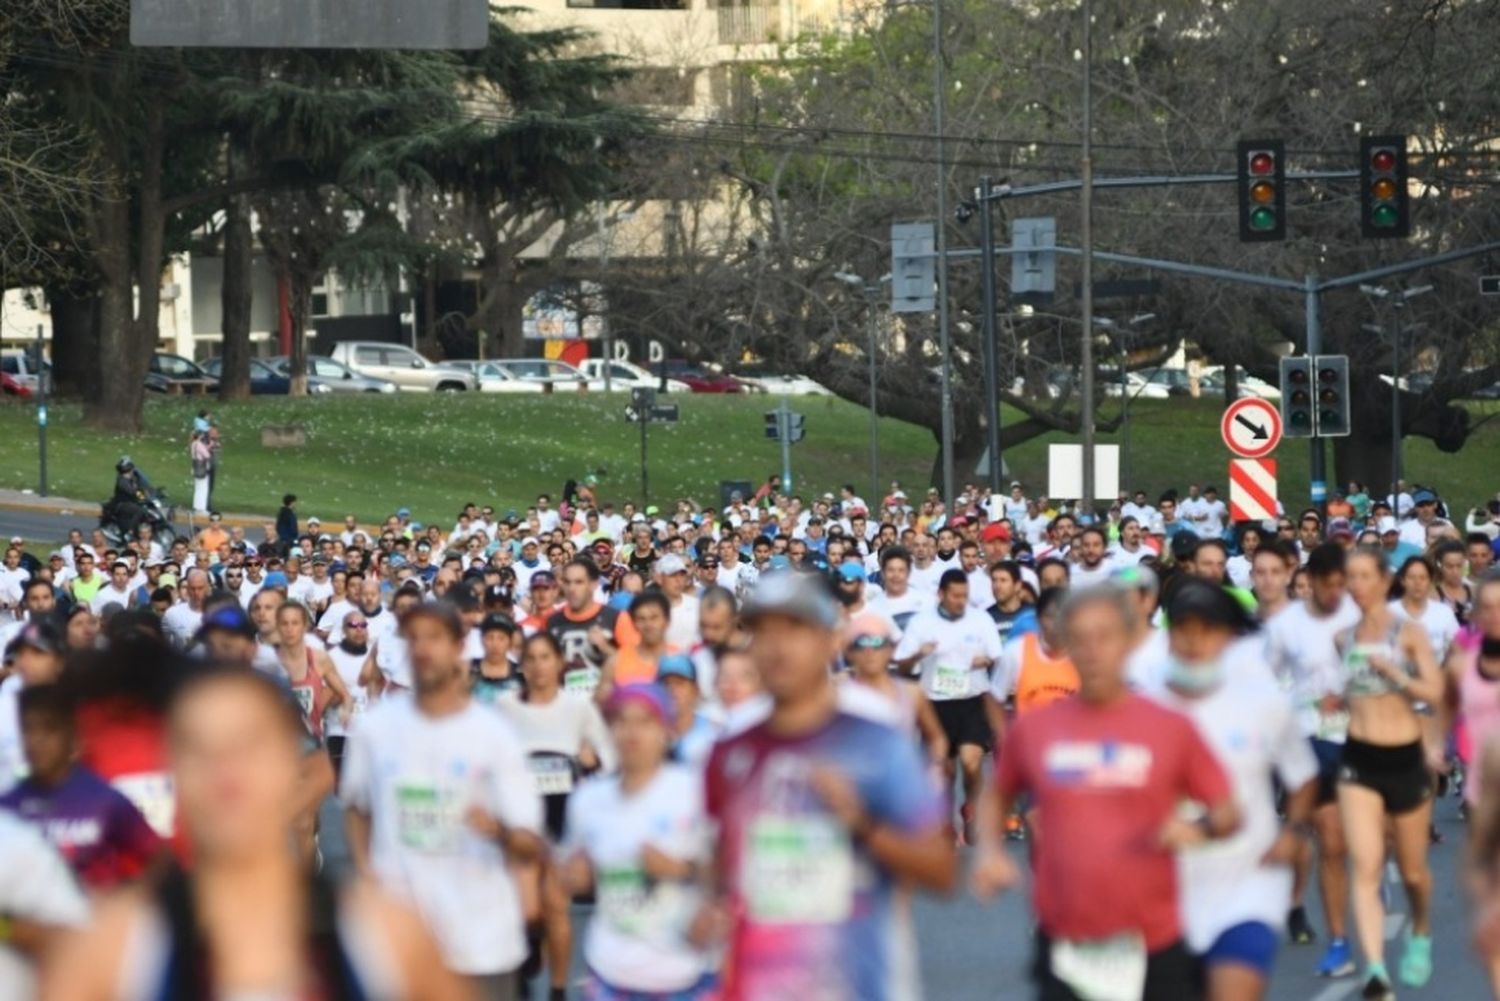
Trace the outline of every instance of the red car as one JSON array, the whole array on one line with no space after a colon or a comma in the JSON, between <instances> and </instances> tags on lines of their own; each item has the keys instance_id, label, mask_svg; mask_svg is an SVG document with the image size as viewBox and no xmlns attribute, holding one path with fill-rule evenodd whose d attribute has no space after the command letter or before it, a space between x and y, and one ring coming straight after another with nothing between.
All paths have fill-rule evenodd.
<instances>
[{"instance_id":1,"label":"red car","mask_svg":"<svg viewBox=\"0 0 1500 1001\"><path fill-rule=\"evenodd\" d=\"M0 393L7 397L13 397L21 399L29 399L33 396L31 388L23 384L19 380L7 373L0 372Z\"/></svg>"},{"instance_id":2,"label":"red car","mask_svg":"<svg viewBox=\"0 0 1500 1001\"><path fill-rule=\"evenodd\" d=\"M745 392L745 384L733 377L681 359L669 360L665 364L665 373L667 377L687 384L693 393L711 393L728 394Z\"/></svg>"}]
</instances>

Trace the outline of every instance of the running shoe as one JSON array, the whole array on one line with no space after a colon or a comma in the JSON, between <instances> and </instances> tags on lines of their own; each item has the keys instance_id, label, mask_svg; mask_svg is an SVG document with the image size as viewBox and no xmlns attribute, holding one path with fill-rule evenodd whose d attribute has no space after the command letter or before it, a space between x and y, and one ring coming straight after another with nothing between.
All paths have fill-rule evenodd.
<instances>
[{"instance_id":1,"label":"running shoe","mask_svg":"<svg viewBox=\"0 0 1500 1001\"><path fill-rule=\"evenodd\" d=\"M1389 982L1381 974L1372 974L1360 995L1361 1001L1396 1001L1396 996Z\"/></svg>"},{"instance_id":2,"label":"running shoe","mask_svg":"<svg viewBox=\"0 0 1500 1001\"><path fill-rule=\"evenodd\" d=\"M1006 821L1006 836L1008 840L1015 841L1024 841L1026 836L1025 828L1020 816L1017 814L1012 814Z\"/></svg>"},{"instance_id":3,"label":"running shoe","mask_svg":"<svg viewBox=\"0 0 1500 1001\"><path fill-rule=\"evenodd\" d=\"M1304 907L1298 906L1291 909L1288 918L1288 937L1292 944L1299 945L1309 945L1316 941L1317 936L1308 919Z\"/></svg>"},{"instance_id":4,"label":"running shoe","mask_svg":"<svg viewBox=\"0 0 1500 1001\"><path fill-rule=\"evenodd\" d=\"M1321 977L1344 977L1355 973L1355 967L1347 939L1337 938L1331 940L1317 969L1317 975Z\"/></svg>"},{"instance_id":5,"label":"running shoe","mask_svg":"<svg viewBox=\"0 0 1500 1001\"><path fill-rule=\"evenodd\" d=\"M1412 934L1408 936L1405 949L1398 968L1399 979L1404 985L1419 988L1427 984L1432 974L1432 942L1430 936Z\"/></svg>"}]
</instances>

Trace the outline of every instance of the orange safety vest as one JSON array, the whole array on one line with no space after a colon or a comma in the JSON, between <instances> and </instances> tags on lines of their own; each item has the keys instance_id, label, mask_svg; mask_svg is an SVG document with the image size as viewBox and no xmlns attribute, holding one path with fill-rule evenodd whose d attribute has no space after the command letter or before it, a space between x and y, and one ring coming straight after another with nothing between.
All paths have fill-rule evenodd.
<instances>
[{"instance_id":1,"label":"orange safety vest","mask_svg":"<svg viewBox=\"0 0 1500 1001\"><path fill-rule=\"evenodd\" d=\"M1075 665L1066 657L1049 657L1042 651L1039 634L1032 633L1021 638L1022 648L1015 692L1016 712L1022 714L1044 707L1054 702L1077 694L1080 688L1080 681Z\"/></svg>"}]
</instances>

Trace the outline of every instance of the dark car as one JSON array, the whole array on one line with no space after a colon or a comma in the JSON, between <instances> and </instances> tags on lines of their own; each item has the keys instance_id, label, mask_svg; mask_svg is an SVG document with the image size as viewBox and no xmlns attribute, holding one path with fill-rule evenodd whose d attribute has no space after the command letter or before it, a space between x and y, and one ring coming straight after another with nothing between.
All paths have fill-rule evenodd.
<instances>
[{"instance_id":1,"label":"dark car","mask_svg":"<svg viewBox=\"0 0 1500 1001\"><path fill-rule=\"evenodd\" d=\"M203 394L217 390L218 381L192 361L179 355L157 352L153 354L144 382L147 389L151 392L185 394Z\"/></svg>"},{"instance_id":2,"label":"dark car","mask_svg":"<svg viewBox=\"0 0 1500 1001\"><path fill-rule=\"evenodd\" d=\"M694 393L707 393L730 394L745 392L745 384L733 377L681 359L674 359L664 362L665 377L686 383Z\"/></svg>"},{"instance_id":3,"label":"dark car","mask_svg":"<svg viewBox=\"0 0 1500 1001\"><path fill-rule=\"evenodd\" d=\"M289 377L275 370L265 363L256 359L250 359L250 390L252 395L289 395L291 382ZM327 385L316 379L308 378L307 390L309 394L325 394L331 391ZM214 377L220 377L222 369L222 360L214 357L203 365L204 370Z\"/></svg>"}]
</instances>

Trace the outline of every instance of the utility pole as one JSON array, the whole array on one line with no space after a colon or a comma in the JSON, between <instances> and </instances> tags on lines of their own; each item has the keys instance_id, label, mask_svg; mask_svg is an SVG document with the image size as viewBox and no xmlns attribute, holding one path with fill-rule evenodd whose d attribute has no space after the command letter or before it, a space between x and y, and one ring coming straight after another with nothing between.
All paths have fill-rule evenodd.
<instances>
[{"instance_id":1,"label":"utility pole","mask_svg":"<svg viewBox=\"0 0 1500 1001\"><path fill-rule=\"evenodd\" d=\"M791 453L790 447L791 441L791 410L787 399L783 397L779 405L777 423L782 456L782 477L783 491L790 494L792 490Z\"/></svg>"},{"instance_id":2,"label":"utility pole","mask_svg":"<svg viewBox=\"0 0 1500 1001\"><path fill-rule=\"evenodd\" d=\"M1404 477L1404 444L1400 374L1402 366L1402 340L1406 333L1401 314L1412 299L1433 291L1433 285L1418 286L1397 292L1383 286L1361 284L1360 291L1375 300L1388 300L1391 308L1391 327L1388 333L1392 340L1391 431L1392 468L1390 488L1393 506L1400 493L1399 486Z\"/></svg>"},{"instance_id":3,"label":"utility pole","mask_svg":"<svg viewBox=\"0 0 1500 1001\"><path fill-rule=\"evenodd\" d=\"M605 279L608 268L608 247L606 241L606 233L604 204L602 199L596 199L596 219L597 237L599 244L599 272L597 297L598 318L603 329L604 373L604 390L607 394L612 391L612 380L611 373L613 360L612 325L606 315L605 294ZM644 455L644 429L643 431L643 457Z\"/></svg>"},{"instance_id":4,"label":"utility pole","mask_svg":"<svg viewBox=\"0 0 1500 1001\"><path fill-rule=\"evenodd\" d=\"M933 0L934 98L935 140L937 171L935 246L937 257L938 301L938 328L941 358L940 384L942 489L945 508L951 513L956 500L954 460L954 420L952 390L952 357L949 326L948 273L946 246L947 204L944 132L945 124L946 79L943 50L942 0Z\"/></svg>"},{"instance_id":5,"label":"utility pole","mask_svg":"<svg viewBox=\"0 0 1500 1001\"><path fill-rule=\"evenodd\" d=\"M1087 512L1087 521L1092 522L1095 508L1095 433L1093 331L1093 284L1092 273L1093 243L1092 220L1093 196L1092 131L1092 0L1083 0L1083 130L1081 150L1080 227L1081 244L1082 318L1082 341L1080 359L1082 374L1081 426L1082 436L1082 506Z\"/></svg>"},{"instance_id":6,"label":"utility pole","mask_svg":"<svg viewBox=\"0 0 1500 1001\"><path fill-rule=\"evenodd\" d=\"M47 439L48 408L47 403L47 388L48 374L44 361L43 325L39 324L36 329L35 354L35 363L37 374L37 414L39 457L39 495L44 498L48 496Z\"/></svg>"},{"instance_id":7,"label":"utility pole","mask_svg":"<svg viewBox=\"0 0 1500 1001\"><path fill-rule=\"evenodd\" d=\"M993 235L993 180L986 175L980 182L979 212L982 235L981 245L982 321L982 351L985 381L985 412L986 442L989 456L988 485L992 496L1000 496L1001 486L1000 411L998 348L996 328L996 308L995 275L996 259Z\"/></svg>"},{"instance_id":8,"label":"utility pole","mask_svg":"<svg viewBox=\"0 0 1500 1001\"><path fill-rule=\"evenodd\" d=\"M1319 310L1319 282L1316 274L1308 273L1305 278L1305 308L1306 342L1305 353L1307 357L1314 358L1322 352ZM1310 456L1310 490L1311 500L1321 513L1326 514L1327 489L1323 438L1315 435L1309 438Z\"/></svg>"},{"instance_id":9,"label":"utility pole","mask_svg":"<svg viewBox=\"0 0 1500 1001\"><path fill-rule=\"evenodd\" d=\"M648 441L648 425L650 421L650 405L640 414L640 462L641 484L641 510L644 511L648 505L649 490L648 477L647 445ZM606 371L610 367L606 364ZM654 396L652 402L654 406Z\"/></svg>"}]
</instances>

